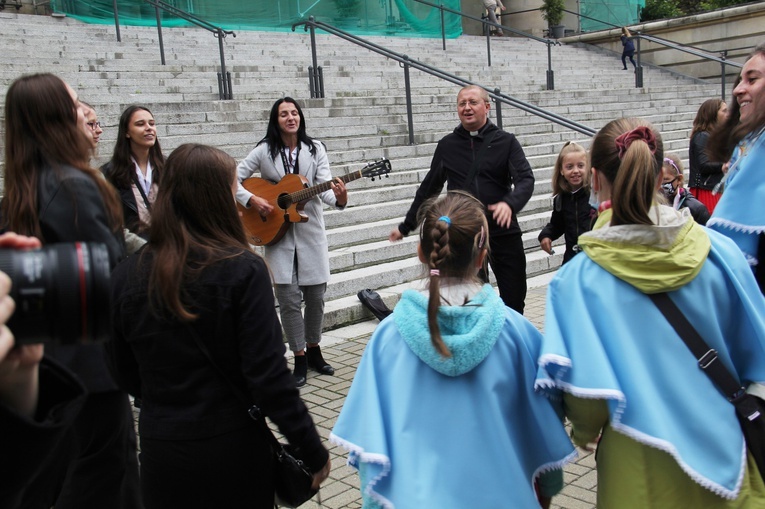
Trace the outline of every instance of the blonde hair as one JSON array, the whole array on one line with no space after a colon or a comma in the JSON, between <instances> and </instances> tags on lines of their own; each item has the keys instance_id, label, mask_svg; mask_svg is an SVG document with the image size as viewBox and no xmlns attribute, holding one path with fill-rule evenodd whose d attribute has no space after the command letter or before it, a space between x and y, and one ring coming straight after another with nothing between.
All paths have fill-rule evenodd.
<instances>
[{"instance_id":1,"label":"blonde hair","mask_svg":"<svg viewBox=\"0 0 765 509\"><path fill-rule=\"evenodd\" d=\"M449 277L464 280L476 280L476 262L481 253L488 248L488 224L482 203L465 191L450 191L444 196L431 199L423 204L418 215L418 221L421 225L420 238L420 247L430 274L429 285L428 321L433 347L444 357L450 357L451 353L443 341L438 323L438 310L441 302L440 289L440 278Z\"/></svg>"},{"instance_id":2,"label":"blonde hair","mask_svg":"<svg viewBox=\"0 0 765 509\"><path fill-rule=\"evenodd\" d=\"M611 225L631 224L653 224L649 212L657 193L657 180L662 170L663 158L663 143L660 135L651 124L641 119L621 118L610 122L594 136L590 149L591 167L596 169L612 186L611 206L613 213ZM645 138L636 138L620 151L616 141L623 134L637 131L642 127L652 134L651 147Z\"/></svg>"},{"instance_id":3,"label":"blonde hair","mask_svg":"<svg viewBox=\"0 0 765 509\"><path fill-rule=\"evenodd\" d=\"M671 170L676 176L680 178L681 184L684 180L684 168L682 163L680 159L676 154L668 152L664 154L663 164L663 168L671 169Z\"/></svg>"},{"instance_id":4,"label":"blonde hair","mask_svg":"<svg viewBox=\"0 0 765 509\"><path fill-rule=\"evenodd\" d=\"M554 170L552 178L552 191L553 195L557 195L566 192L570 193L574 191L571 187L570 183L566 180L562 173L563 167L563 160L567 155L575 153L581 153L587 155L586 150L580 145L574 142L566 142L559 153L554 166ZM589 190L590 180L590 171L586 166L582 185L582 189Z\"/></svg>"}]
</instances>

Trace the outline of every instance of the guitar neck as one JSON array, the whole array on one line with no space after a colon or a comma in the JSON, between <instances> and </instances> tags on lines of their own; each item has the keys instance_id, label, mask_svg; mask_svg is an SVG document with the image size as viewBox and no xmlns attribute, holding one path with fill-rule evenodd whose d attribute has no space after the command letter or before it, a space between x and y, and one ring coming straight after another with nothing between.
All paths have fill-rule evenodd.
<instances>
[{"instance_id":1,"label":"guitar neck","mask_svg":"<svg viewBox=\"0 0 765 509\"><path fill-rule=\"evenodd\" d=\"M329 181L292 193L289 195L293 203L306 201L321 193L330 189L333 181ZM339 178L346 184L359 178L363 177L363 171L359 170L347 174Z\"/></svg>"}]
</instances>

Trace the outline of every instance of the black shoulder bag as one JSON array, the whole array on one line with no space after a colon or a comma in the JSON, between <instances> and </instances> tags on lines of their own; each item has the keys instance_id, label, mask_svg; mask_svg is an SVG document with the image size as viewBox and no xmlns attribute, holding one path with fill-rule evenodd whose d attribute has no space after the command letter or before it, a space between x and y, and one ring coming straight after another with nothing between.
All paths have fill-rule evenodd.
<instances>
[{"instance_id":1,"label":"black shoulder bag","mask_svg":"<svg viewBox=\"0 0 765 509\"><path fill-rule=\"evenodd\" d=\"M189 327L190 332L199 348L212 365L215 370L231 388L238 399L246 405L249 416L256 422L256 426L271 445L273 460L275 491L274 507L296 508L312 498L318 491L312 488L313 476L303 461L294 456L294 448L288 444L281 444L275 437L267 425L259 407L251 403L248 395L231 381L226 374L214 361L209 351L193 329Z\"/></svg>"},{"instance_id":2,"label":"black shoulder bag","mask_svg":"<svg viewBox=\"0 0 765 509\"><path fill-rule=\"evenodd\" d=\"M649 296L688 347L692 354L697 358L699 367L704 371L723 394L734 406L749 451L755 460L761 476L765 480L765 402L758 397L747 393L745 389L718 359L717 351L709 347L676 305L666 293L650 294Z\"/></svg>"}]
</instances>

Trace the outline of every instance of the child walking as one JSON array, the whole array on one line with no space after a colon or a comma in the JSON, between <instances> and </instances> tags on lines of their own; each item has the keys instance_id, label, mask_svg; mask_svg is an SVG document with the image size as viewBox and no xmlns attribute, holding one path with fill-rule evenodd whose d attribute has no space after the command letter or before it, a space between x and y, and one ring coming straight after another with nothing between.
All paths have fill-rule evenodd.
<instances>
[{"instance_id":1,"label":"child walking","mask_svg":"<svg viewBox=\"0 0 765 509\"><path fill-rule=\"evenodd\" d=\"M564 235L566 246L563 260L563 264L569 261L579 250L577 243L579 235L590 230L592 221L597 212L589 205L589 169L587 165L587 154L583 147L573 142L566 142L559 154L554 167L554 173L552 178L553 198L553 211L550 221L543 229L538 237L542 249L549 254L553 254L552 242Z\"/></svg>"},{"instance_id":2,"label":"child walking","mask_svg":"<svg viewBox=\"0 0 765 509\"><path fill-rule=\"evenodd\" d=\"M418 253L428 275L424 291L406 290L392 313L379 324L367 346L330 440L350 450L349 464L359 470L363 508L430 508L501 507L511 495L514 507L540 507L533 485L536 478L547 508L550 497L562 488L561 466L575 454L552 403L533 388L542 336L523 316L505 306L491 285L482 285L476 276L488 252L488 225L481 202L465 192L453 191L424 203L417 218L421 228Z\"/></svg>"},{"instance_id":3,"label":"child walking","mask_svg":"<svg viewBox=\"0 0 765 509\"><path fill-rule=\"evenodd\" d=\"M684 186L684 175L682 163L677 155L670 153L665 153L662 169L662 178L661 191L672 207L676 210L688 208L695 221L701 225L705 225L710 217L710 213L706 206L696 198Z\"/></svg>"},{"instance_id":4,"label":"child walking","mask_svg":"<svg viewBox=\"0 0 765 509\"><path fill-rule=\"evenodd\" d=\"M621 42L623 46L623 52L621 58L623 65L623 70L627 70L626 60L628 57L630 61L636 70L636 64L634 58L633 58L635 51L634 43L632 41L632 35L627 27L622 27L622 34L620 38Z\"/></svg>"}]
</instances>

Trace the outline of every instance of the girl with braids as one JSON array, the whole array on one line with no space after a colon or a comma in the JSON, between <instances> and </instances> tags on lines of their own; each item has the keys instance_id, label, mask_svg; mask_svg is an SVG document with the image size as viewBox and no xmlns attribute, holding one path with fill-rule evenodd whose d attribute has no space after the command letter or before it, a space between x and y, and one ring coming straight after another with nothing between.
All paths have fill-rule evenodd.
<instances>
[{"instance_id":1,"label":"girl with braids","mask_svg":"<svg viewBox=\"0 0 765 509\"><path fill-rule=\"evenodd\" d=\"M679 335L648 295L666 293L743 386L765 379L765 302L743 256L731 240L696 223L687 209L678 210L656 202L664 155L661 137L649 123L636 119L612 120L596 134L590 146L593 198L599 202L599 216L592 230L578 238L583 252L560 269L548 287L544 338L538 386L559 386L564 392L564 406L576 445L586 447L597 440L598 508L642 509L702 507L706 509L764 507L765 485L745 444L733 404L718 390Z\"/></svg>"},{"instance_id":2,"label":"girl with braids","mask_svg":"<svg viewBox=\"0 0 765 509\"><path fill-rule=\"evenodd\" d=\"M481 285L477 275L488 253L488 225L481 202L465 192L453 191L424 203L417 223L422 224L418 252L428 274L425 291L406 290L391 315L382 321L369 341L330 440L350 450L349 463L359 470L363 508L394 508L540 507L533 485L536 478L546 508L550 497L562 488L561 466L575 453L551 402L533 389L541 335L523 316L505 306L491 285Z\"/></svg>"}]
</instances>

